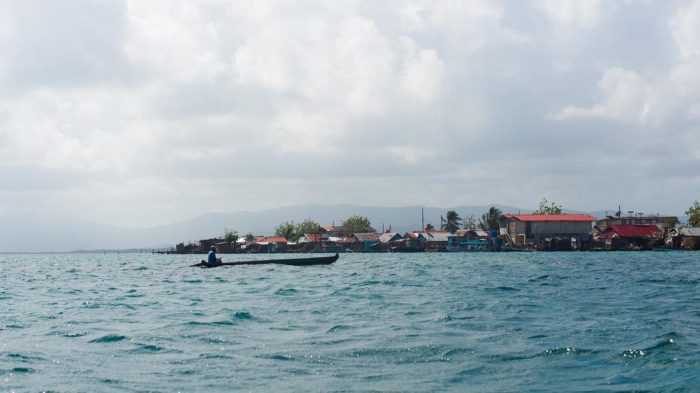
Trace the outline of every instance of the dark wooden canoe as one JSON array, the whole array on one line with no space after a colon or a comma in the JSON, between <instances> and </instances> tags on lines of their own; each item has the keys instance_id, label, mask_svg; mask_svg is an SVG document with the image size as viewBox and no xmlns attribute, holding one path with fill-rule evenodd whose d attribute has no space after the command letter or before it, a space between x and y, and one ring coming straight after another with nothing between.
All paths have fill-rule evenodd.
<instances>
[{"instance_id":1,"label":"dark wooden canoe","mask_svg":"<svg viewBox=\"0 0 700 393\"><path fill-rule=\"evenodd\" d=\"M190 266L194 267L210 268L224 266L249 265L274 264L290 265L295 266L322 265L326 265L331 264L339 259L339 254L337 253L332 256L299 258L279 259L253 260L247 261L225 262L214 265L209 265L204 261Z\"/></svg>"}]
</instances>

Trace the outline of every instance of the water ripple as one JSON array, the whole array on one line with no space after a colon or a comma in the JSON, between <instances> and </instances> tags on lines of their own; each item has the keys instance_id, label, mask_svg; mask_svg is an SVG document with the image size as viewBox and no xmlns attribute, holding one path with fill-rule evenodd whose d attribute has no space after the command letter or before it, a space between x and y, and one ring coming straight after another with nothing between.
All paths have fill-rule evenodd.
<instances>
[{"instance_id":1,"label":"water ripple","mask_svg":"<svg viewBox=\"0 0 700 393\"><path fill-rule=\"evenodd\" d=\"M345 254L337 264L322 267L238 268L202 271L186 267L202 256L112 254L6 256L0 275L0 391L36 391L46 387L59 391L392 391L695 391L700 377L700 337L694 328L700 324L700 260L697 253L468 253L462 254Z\"/></svg>"},{"instance_id":2,"label":"water ripple","mask_svg":"<svg viewBox=\"0 0 700 393\"><path fill-rule=\"evenodd\" d=\"M109 334L111 335L107 335L88 341L90 343L109 343L121 341L127 338L126 336Z\"/></svg>"}]
</instances>

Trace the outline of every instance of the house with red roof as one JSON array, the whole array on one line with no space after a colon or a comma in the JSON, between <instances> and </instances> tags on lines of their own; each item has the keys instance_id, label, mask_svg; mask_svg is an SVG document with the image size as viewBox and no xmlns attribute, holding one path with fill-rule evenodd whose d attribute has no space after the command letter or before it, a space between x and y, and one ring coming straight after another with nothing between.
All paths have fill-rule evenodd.
<instances>
[{"instance_id":1,"label":"house with red roof","mask_svg":"<svg viewBox=\"0 0 700 393\"><path fill-rule=\"evenodd\" d=\"M516 245L536 244L538 249L581 249L584 243L590 242L591 238L590 233L596 218L587 214L511 214L505 214L500 217L499 222L501 232L511 244Z\"/></svg>"},{"instance_id":2,"label":"house with red roof","mask_svg":"<svg viewBox=\"0 0 700 393\"><path fill-rule=\"evenodd\" d=\"M305 233L298 239L298 243L300 244L305 243L319 243L326 242L330 239L327 238L329 237L324 234L317 234Z\"/></svg>"},{"instance_id":3,"label":"house with red roof","mask_svg":"<svg viewBox=\"0 0 700 393\"><path fill-rule=\"evenodd\" d=\"M663 230L657 225L618 224L610 224L597 238L605 242L605 248L614 250L629 249L635 250L642 249L652 249L663 235Z\"/></svg>"}]
</instances>

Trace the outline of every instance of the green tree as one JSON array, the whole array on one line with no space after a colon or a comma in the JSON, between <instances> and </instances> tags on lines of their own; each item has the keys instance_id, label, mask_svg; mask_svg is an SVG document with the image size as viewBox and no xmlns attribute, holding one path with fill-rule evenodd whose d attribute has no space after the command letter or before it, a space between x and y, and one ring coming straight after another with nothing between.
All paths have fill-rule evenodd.
<instances>
[{"instance_id":1,"label":"green tree","mask_svg":"<svg viewBox=\"0 0 700 393\"><path fill-rule=\"evenodd\" d=\"M275 235L280 237L284 237L286 239L290 241L294 241L298 240L298 238L295 226L293 222L284 222L278 226L275 231Z\"/></svg>"},{"instance_id":2,"label":"green tree","mask_svg":"<svg viewBox=\"0 0 700 393\"><path fill-rule=\"evenodd\" d=\"M451 233L455 233L460 227L462 219L456 211L451 210L446 213L445 217L444 222L441 229L447 231Z\"/></svg>"},{"instance_id":3,"label":"green tree","mask_svg":"<svg viewBox=\"0 0 700 393\"><path fill-rule=\"evenodd\" d=\"M499 219L502 213L499 209L495 207L491 207L488 211L482 215L479 221L479 226L483 231L495 230L499 229Z\"/></svg>"},{"instance_id":4,"label":"green tree","mask_svg":"<svg viewBox=\"0 0 700 393\"><path fill-rule=\"evenodd\" d=\"M229 243L234 243L238 241L239 236L237 231L228 228L224 228L224 240Z\"/></svg>"},{"instance_id":5,"label":"green tree","mask_svg":"<svg viewBox=\"0 0 700 393\"><path fill-rule=\"evenodd\" d=\"M424 231L431 231L435 230L434 226L431 224L429 223L425 225Z\"/></svg>"},{"instance_id":6,"label":"green tree","mask_svg":"<svg viewBox=\"0 0 700 393\"><path fill-rule=\"evenodd\" d=\"M697 227L700 226L700 202L696 201L695 201L693 205L694 206L689 207L687 211L686 210L685 215L689 216L688 222L689 226L693 227Z\"/></svg>"},{"instance_id":7,"label":"green tree","mask_svg":"<svg viewBox=\"0 0 700 393\"><path fill-rule=\"evenodd\" d=\"M558 205L552 201L551 205L546 198L543 198L540 203L539 209L533 212L533 214L540 215L547 215L562 214L561 205Z\"/></svg>"},{"instance_id":8,"label":"green tree","mask_svg":"<svg viewBox=\"0 0 700 393\"><path fill-rule=\"evenodd\" d=\"M254 242L255 240L255 238L253 234L251 233L247 233L245 236L245 241L249 243Z\"/></svg>"},{"instance_id":9,"label":"green tree","mask_svg":"<svg viewBox=\"0 0 700 393\"><path fill-rule=\"evenodd\" d=\"M678 218L676 217L670 217L664 222L664 226L668 229L674 228L679 222Z\"/></svg>"},{"instance_id":10,"label":"green tree","mask_svg":"<svg viewBox=\"0 0 700 393\"><path fill-rule=\"evenodd\" d=\"M355 233L365 233L370 231L371 227L370 221L367 217L355 215L345 220L342 224L348 236Z\"/></svg>"},{"instance_id":11,"label":"green tree","mask_svg":"<svg viewBox=\"0 0 700 393\"><path fill-rule=\"evenodd\" d=\"M315 221L307 217L302 223L298 224L296 228L296 233L298 239L305 234L318 234L320 230L320 225Z\"/></svg>"},{"instance_id":12,"label":"green tree","mask_svg":"<svg viewBox=\"0 0 700 393\"><path fill-rule=\"evenodd\" d=\"M463 228L467 230L476 230L477 228L477 221L474 215L468 215L464 220Z\"/></svg>"}]
</instances>

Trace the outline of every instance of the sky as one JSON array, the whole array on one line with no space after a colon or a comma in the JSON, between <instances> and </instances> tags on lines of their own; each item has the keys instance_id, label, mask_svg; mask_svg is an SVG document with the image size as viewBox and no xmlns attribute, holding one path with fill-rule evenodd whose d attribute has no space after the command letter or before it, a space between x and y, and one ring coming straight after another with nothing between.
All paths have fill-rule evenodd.
<instances>
[{"instance_id":1,"label":"sky","mask_svg":"<svg viewBox=\"0 0 700 393\"><path fill-rule=\"evenodd\" d=\"M700 194L700 1L663 0L403 1L238 1L0 0L0 215L54 212L103 223L135 227L170 223L212 212L252 211L299 204L355 204L373 206L442 206L501 204L535 209L543 197L576 211L622 208L646 213L682 214Z\"/></svg>"}]
</instances>

